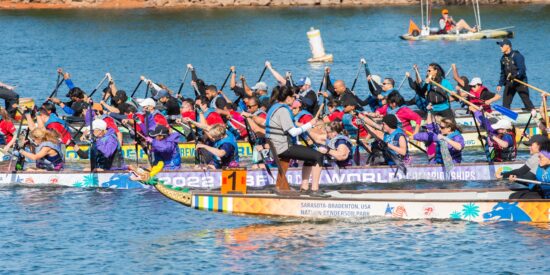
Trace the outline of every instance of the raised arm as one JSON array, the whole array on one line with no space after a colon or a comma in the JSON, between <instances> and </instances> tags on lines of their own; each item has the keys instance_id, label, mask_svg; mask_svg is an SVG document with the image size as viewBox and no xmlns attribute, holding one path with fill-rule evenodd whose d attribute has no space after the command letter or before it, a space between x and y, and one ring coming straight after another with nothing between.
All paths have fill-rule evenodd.
<instances>
[{"instance_id":1,"label":"raised arm","mask_svg":"<svg viewBox=\"0 0 550 275\"><path fill-rule=\"evenodd\" d=\"M270 73L274 76L277 81L278 81L279 85L284 86L286 85L287 80L274 69L269 61L266 61L265 64L265 66L269 69Z\"/></svg>"}]
</instances>

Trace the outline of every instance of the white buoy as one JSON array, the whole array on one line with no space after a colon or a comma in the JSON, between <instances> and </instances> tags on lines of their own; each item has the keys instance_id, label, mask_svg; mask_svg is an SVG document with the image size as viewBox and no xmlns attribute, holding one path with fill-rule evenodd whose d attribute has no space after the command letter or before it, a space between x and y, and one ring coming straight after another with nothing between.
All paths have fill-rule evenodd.
<instances>
[{"instance_id":1,"label":"white buoy","mask_svg":"<svg viewBox=\"0 0 550 275\"><path fill-rule=\"evenodd\" d=\"M311 27L307 34L313 58L308 59L308 62L332 62L333 60L333 55L331 54L326 54L321 36L320 30L315 29Z\"/></svg>"}]
</instances>

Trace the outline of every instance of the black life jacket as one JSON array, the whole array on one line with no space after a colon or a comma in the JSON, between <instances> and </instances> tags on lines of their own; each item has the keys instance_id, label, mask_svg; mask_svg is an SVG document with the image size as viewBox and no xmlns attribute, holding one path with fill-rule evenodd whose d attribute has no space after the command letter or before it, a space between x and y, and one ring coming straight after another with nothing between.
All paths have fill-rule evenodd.
<instances>
[{"instance_id":1,"label":"black life jacket","mask_svg":"<svg viewBox=\"0 0 550 275\"><path fill-rule=\"evenodd\" d=\"M505 76L507 76L511 74L512 76L516 76L518 71L517 65L515 63L513 57L514 59L515 54L519 54L519 52L515 50L514 50L508 55L503 55L501 59L501 63L504 69Z\"/></svg>"}]
</instances>

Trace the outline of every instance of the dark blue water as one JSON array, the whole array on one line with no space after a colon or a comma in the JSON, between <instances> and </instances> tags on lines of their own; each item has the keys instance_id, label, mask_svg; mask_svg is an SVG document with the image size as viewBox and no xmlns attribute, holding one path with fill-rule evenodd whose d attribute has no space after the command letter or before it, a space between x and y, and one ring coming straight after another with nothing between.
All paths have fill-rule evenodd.
<instances>
[{"instance_id":1,"label":"dark blue water","mask_svg":"<svg viewBox=\"0 0 550 275\"><path fill-rule=\"evenodd\" d=\"M116 191L34 188L0 188L2 216L0 227L2 233L0 270L6 273L132 273L226 273L239 272L276 274L285 273L378 273L382 272L405 273L459 273L463 274L496 273L540 274L550 272L546 258L550 252L550 235L547 226L539 227L509 223L493 224L480 224L461 222L397 221L344 222L316 224L312 223L284 223L205 212L190 209L163 198L160 194L149 191Z\"/></svg>"},{"instance_id":2,"label":"dark blue water","mask_svg":"<svg viewBox=\"0 0 550 275\"><path fill-rule=\"evenodd\" d=\"M164 198L156 192L132 190L92 190L53 188L0 187L1 273L216 273L413 273L509 273L538 274L550 272L546 258L550 253L549 228L507 223L495 224L475 224L458 222L400 221L373 221L358 223L277 223L255 218L235 217L192 210ZM419 18L417 7L403 8L338 9L325 8L259 9L234 10L230 9L191 10L174 12L147 10L121 11L0 11L2 34L0 41L0 81L17 85L20 94L41 100L47 96L55 84L55 69L60 66L71 72L77 84L89 92L107 71L111 72L121 89L132 90L142 74L176 89L188 63L193 63L202 78L219 86L231 65L254 81L259 76L265 60L269 59L280 72L291 70L295 76L310 75L316 84L321 80L323 65L310 65L305 61L311 56L305 33L311 25L321 29L327 51L334 54L333 77L352 82L360 57L366 57L374 74L393 77L398 81L415 62L424 70L427 62L440 62L446 70L451 63L457 63L461 72L470 76L480 76L492 90L498 84L500 51L494 40L454 42L428 42L412 43L398 40L397 36L406 31L409 18ZM549 89L547 69L550 65L550 8L546 6L481 7L484 28L515 26L514 46L525 55L530 83ZM453 16L473 21L472 9L452 7ZM362 78L358 85L359 92L365 93L366 83ZM271 86L274 80L266 74L266 79ZM532 92L533 101L539 102L539 97ZM192 91L186 88L185 92L189 97Z\"/></svg>"}]
</instances>

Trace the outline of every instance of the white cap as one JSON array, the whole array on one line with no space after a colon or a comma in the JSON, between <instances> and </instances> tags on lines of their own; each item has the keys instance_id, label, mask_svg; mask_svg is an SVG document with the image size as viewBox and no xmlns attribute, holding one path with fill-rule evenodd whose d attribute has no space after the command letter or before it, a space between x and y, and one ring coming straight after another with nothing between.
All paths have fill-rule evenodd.
<instances>
[{"instance_id":1,"label":"white cap","mask_svg":"<svg viewBox=\"0 0 550 275\"><path fill-rule=\"evenodd\" d=\"M492 128L496 130L499 129L511 129L513 128L512 125L511 121L510 121L506 119L502 119L497 122L498 123L492 124Z\"/></svg>"},{"instance_id":2,"label":"white cap","mask_svg":"<svg viewBox=\"0 0 550 275\"><path fill-rule=\"evenodd\" d=\"M145 107L149 106L150 107L154 107L156 106L156 102L151 98L148 98L144 100L140 103L140 106Z\"/></svg>"},{"instance_id":3,"label":"white cap","mask_svg":"<svg viewBox=\"0 0 550 275\"><path fill-rule=\"evenodd\" d=\"M479 77L475 77L470 81L469 85L472 86L478 85L483 83L482 82L480 78Z\"/></svg>"},{"instance_id":4,"label":"white cap","mask_svg":"<svg viewBox=\"0 0 550 275\"><path fill-rule=\"evenodd\" d=\"M372 82L373 80L376 84L381 85L382 82L382 78L380 76L376 75L371 75Z\"/></svg>"},{"instance_id":5,"label":"white cap","mask_svg":"<svg viewBox=\"0 0 550 275\"><path fill-rule=\"evenodd\" d=\"M107 124L104 120L100 119L97 119L92 122L92 128L95 130L106 130L107 128Z\"/></svg>"}]
</instances>

